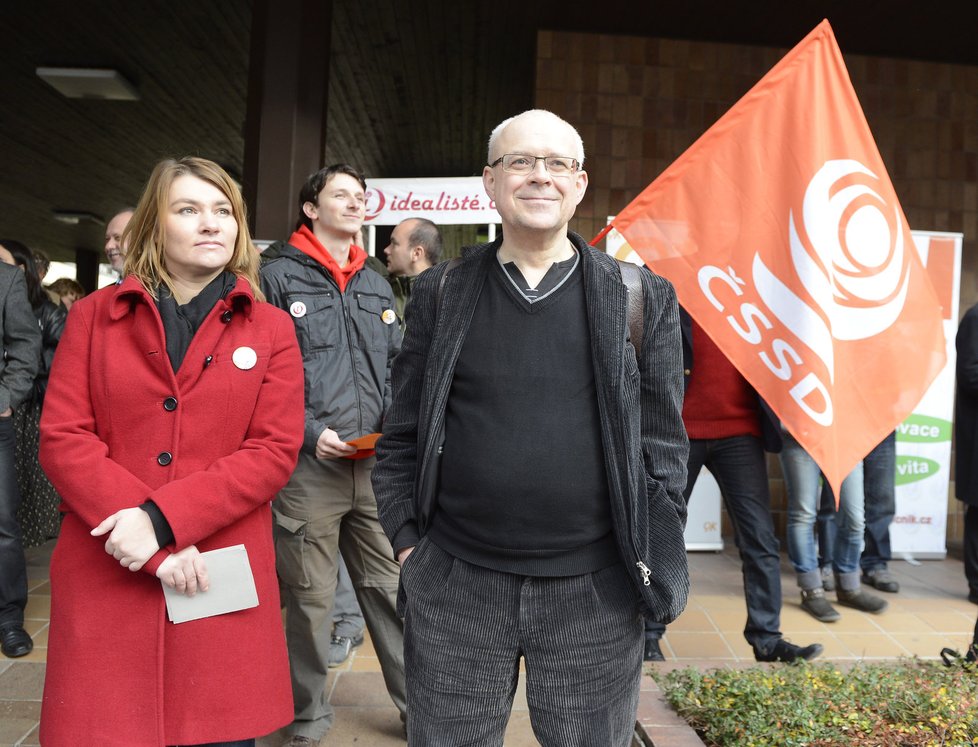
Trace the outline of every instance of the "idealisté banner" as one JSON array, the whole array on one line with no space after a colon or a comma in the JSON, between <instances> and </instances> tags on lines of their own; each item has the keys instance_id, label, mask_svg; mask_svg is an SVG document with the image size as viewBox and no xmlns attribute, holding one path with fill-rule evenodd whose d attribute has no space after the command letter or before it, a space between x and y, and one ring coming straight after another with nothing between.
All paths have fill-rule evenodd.
<instances>
[{"instance_id":1,"label":"idealist\u00e9 banner","mask_svg":"<svg viewBox=\"0 0 978 747\"><path fill-rule=\"evenodd\" d=\"M494 204L486 194L481 177L470 177L367 179L365 224L370 225L395 225L410 217L426 218L440 225L471 224L499 224L501 220Z\"/></svg>"}]
</instances>

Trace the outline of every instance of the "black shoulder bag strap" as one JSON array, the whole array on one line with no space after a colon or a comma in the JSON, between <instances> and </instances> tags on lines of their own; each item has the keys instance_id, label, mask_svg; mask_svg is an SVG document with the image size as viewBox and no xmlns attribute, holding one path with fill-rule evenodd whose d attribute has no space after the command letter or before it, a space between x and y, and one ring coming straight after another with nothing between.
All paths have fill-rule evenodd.
<instances>
[{"instance_id":1,"label":"black shoulder bag strap","mask_svg":"<svg viewBox=\"0 0 978 747\"><path fill-rule=\"evenodd\" d=\"M438 288L436 299L437 303L436 308L440 303L444 285L448 274L462 261L462 257L456 257L449 260L445 270L440 278Z\"/></svg>"},{"instance_id":2,"label":"black shoulder bag strap","mask_svg":"<svg viewBox=\"0 0 978 747\"><path fill-rule=\"evenodd\" d=\"M636 264L627 261L617 260L622 279L628 291L627 308L629 335L637 356L640 356L644 329L644 295L641 277L642 268Z\"/></svg>"}]
</instances>

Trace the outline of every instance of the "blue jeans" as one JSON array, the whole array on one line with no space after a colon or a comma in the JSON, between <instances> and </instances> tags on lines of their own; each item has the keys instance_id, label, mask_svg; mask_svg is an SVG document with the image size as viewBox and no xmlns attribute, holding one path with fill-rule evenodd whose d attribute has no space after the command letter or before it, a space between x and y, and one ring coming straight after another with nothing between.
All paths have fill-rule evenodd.
<instances>
[{"instance_id":1,"label":"blue jeans","mask_svg":"<svg viewBox=\"0 0 978 747\"><path fill-rule=\"evenodd\" d=\"M537 740L545 747L560 745L595 745L625 747L632 742L641 678L643 639L637 592L621 563L589 574L565 577L530 577L496 571L470 564L445 552L428 538L422 538L402 567L402 580L406 594L404 648L407 685L408 741L410 746L501 745L517 685L521 656L526 664L526 694L531 724Z\"/></svg>"},{"instance_id":2,"label":"blue jeans","mask_svg":"<svg viewBox=\"0 0 978 747\"><path fill-rule=\"evenodd\" d=\"M691 439L687 468L687 483L683 497L688 501L702 467L709 469L719 485L733 529L742 564L742 572L747 610L747 621L744 633L746 640L759 652L767 654L782 636L780 629L781 591L779 544L773 525L765 456L760 439L749 434L714 440ZM646 636L661 637L666 627L650 621L646 623Z\"/></svg>"},{"instance_id":3,"label":"blue jeans","mask_svg":"<svg viewBox=\"0 0 978 747\"><path fill-rule=\"evenodd\" d=\"M864 509L865 526L864 547L860 560L860 567L865 572L886 568L892 556L889 529L895 514L895 433L891 433L865 457L863 463L865 504ZM819 564L824 567L832 564L832 547L835 535L835 501L830 489L826 483L823 487L821 507L818 513L818 524Z\"/></svg>"},{"instance_id":4,"label":"blue jeans","mask_svg":"<svg viewBox=\"0 0 978 747\"><path fill-rule=\"evenodd\" d=\"M16 478L15 461L16 439L13 417L0 417L0 629L16 625L22 625L28 596L26 564L20 527L16 515L21 502L21 497Z\"/></svg>"},{"instance_id":5,"label":"blue jeans","mask_svg":"<svg viewBox=\"0 0 978 747\"><path fill-rule=\"evenodd\" d=\"M895 514L895 432L891 434L866 456L863 463L865 504L865 545L861 556L860 565L864 571L885 568L891 557L889 529Z\"/></svg>"},{"instance_id":6,"label":"blue jeans","mask_svg":"<svg viewBox=\"0 0 978 747\"><path fill-rule=\"evenodd\" d=\"M814 532L820 494L820 468L791 435L786 433L780 459L788 497L787 547L789 557L794 567L800 588L805 589L820 588L822 584L819 568ZM859 588L859 561L863 546L864 519L863 471L861 463L843 480L839 511L836 517L836 535L833 547L833 568L842 590L855 590Z\"/></svg>"}]
</instances>

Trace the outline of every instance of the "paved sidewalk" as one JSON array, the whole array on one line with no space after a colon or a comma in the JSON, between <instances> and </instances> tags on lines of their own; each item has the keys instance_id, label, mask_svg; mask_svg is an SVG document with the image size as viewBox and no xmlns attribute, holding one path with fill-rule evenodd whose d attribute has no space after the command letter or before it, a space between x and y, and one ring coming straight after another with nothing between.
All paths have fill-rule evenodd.
<instances>
[{"instance_id":1,"label":"paved sidewalk","mask_svg":"<svg viewBox=\"0 0 978 747\"><path fill-rule=\"evenodd\" d=\"M784 594L782 626L785 636L799 645L817 641L825 645L824 659L842 662L890 659L913 656L935 660L944 645L964 650L970 641L978 608L967 602L962 563L958 560L924 561L917 566L901 560L891 564L891 570L901 585L900 593L883 595L891 604L886 613L876 616L841 607L842 620L830 624L820 623L802 611L791 568L783 558L782 575ZM654 666L664 669L689 666L703 668L752 666L753 655L742 634L745 615L739 560L733 547L719 553L690 553L692 593L686 612L669 628L662 645L668 662ZM0 745L38 745L37 730L45 665L50 597L48 578L49 545L29 551L30 596L26 614L26 628L34 636L35 648L31 655L15 660L0 657ZM328 684L336 715L335 725L322 744L331 747L396 747L404 744L398 716L386 693L376 656L368 638L343 666L331 674ZM662 703L654 679L645 677L639 712L645 743L661 747L690 747L699 743L692 731ZM506 739L506 747L530 747L537 744L531 733L522 686L518 692ZM259 747L278 747L283 738L279 733L259 739Z\"/></svg>"}]
</instances>

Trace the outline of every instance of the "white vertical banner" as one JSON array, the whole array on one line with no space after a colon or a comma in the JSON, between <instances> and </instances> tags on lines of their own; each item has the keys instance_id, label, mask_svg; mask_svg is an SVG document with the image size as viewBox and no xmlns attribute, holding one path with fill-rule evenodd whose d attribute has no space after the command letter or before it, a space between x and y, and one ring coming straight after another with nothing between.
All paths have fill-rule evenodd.
<instances>
[{"instance_id":1,"label":"white vertical banner","mask_svg":"<svg viewBox=\"0 0 978 747\"><path fill-rule=\"evenodd\" d=\"M897 429L896 460L896 514L890 529L891 549L894 557L944 558L946 553L947 511L951 463L951 445L956 363L955 339L959 315L959 295L962 234L921 231L912 231L914 242L943 306L943 321L947 352L947 364L928 389L912 413ZM906 344L907 355L914 355L914 341L908 340Z\"/></svg>"},{"instance_id":2,"label":"white vertical banner","mask_svg":"<svg viewBox=\"0 0 978 747\"><path fill-rule=\"evenodd\" d=\"M896 490L896 515L890 529L892 554L896 557L907 555L922 558L944 558L946 553L947 507L951 461L951 442L956 364L955 339L959 314L959 295L962 234L912 230L914 242L943 306L943 322L947 353L947 363L913 411L897 429L895 476ZM720 536L721 496L716 482L704 470L699 478L690 500L686 537L687 550L722 549L723 543ZM606 236L606 252L620 259L643 265L642 259L628 246L620 233L613 229ZM914 355L913 341L907 340L907 355Z\"/></svg>"},{"instance_id":3,"label":"white vertical banner","mask_svg":"<svg viewBox=\"0 0 978 747\"><path fill-rule=\"evenodd\" d=\"M721 551L724 546L721 529L721 494L718 484L712 474L704 466L701 470L689 500L687 521L684 534L685 548L689 551Z\"/></svg>"}]
</instances>

